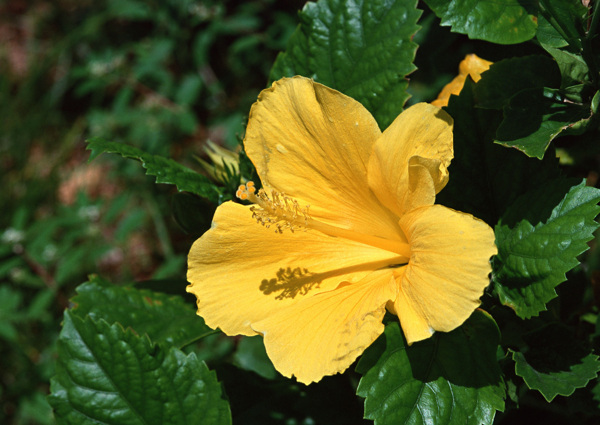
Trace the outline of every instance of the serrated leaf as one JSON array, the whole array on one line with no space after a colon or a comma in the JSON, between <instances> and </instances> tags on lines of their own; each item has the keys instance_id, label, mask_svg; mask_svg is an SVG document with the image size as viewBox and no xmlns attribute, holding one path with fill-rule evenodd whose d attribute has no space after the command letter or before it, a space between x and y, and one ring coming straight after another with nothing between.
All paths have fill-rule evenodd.
<instances>
[{"instance_id":1,"label":"serrated leaf","mask_svg":"<svg viewBox=\"0 0 600 425\"><path fill-rule=\"evenodd\" d=\"M228 403L224 400L220 385L215 376L194 354L186 355L178 349L152 345L146 336L140 337L116 324L111 326L103 320L95 321L89 317L84 320L66 310L58 344L58 360L56 376L51 380L51 393L49 400L59 424L83 425L88 424L128 424L187 425L196 423L222 425L231 424L231 417Z\"/></svg>"},{"instance_id":2,"label":"serrated leaf","mask_svg":"<svg viewBox=\"0 0 600 425\"><path fill-rule=\"evenodd\" d=\"M268 357L264 345L262 336L256 336L254 337L244 337L240 340L234 355L234 363L243 369L252 371L267 379L272 379L276 377L277 373L272 363Z\"/></svg>"},{"instance_id":3,"label":"serrated leaf","mask_svg":"<svg viewBox=\"0 0 600 425\"><path fill-rule=\"evenodd\" d=\"M591 116L590 106L578 105L564 101L559 90L543 88L535 88L522 91L511 98L508 105L504 109L504 119L498 128L496 136L496 143L509 147L513 147L532 157L542 158L550 143L562 132L572 127L579 125Z\"/></svg>"},{"instance_id":4,"label":"serrated leaf","mask_svg":"<svg viewBox=\"0 0 600 425\"><path fill-rule=\"evenodd\" d=\"M500 44L515 44L529 40L535 36L537 27L536 17L528 12L524 5L531 6L532 2L520 0L424 0L427 4L441 20L441 26L451 26L451 31L469 35L471 39L479 39Z\"/></svg>"},{"instance_id":5,"label":"serrated leaf","mask_svg":"<svg viewBox=\"0 0 600 425\"><path fill-rule=\"evenodd\" d=\"M454 158L449 168L450 179L448 185L436 196L436 202L454 209L472 214L494 227L507 208L521 195L529 190L544 185L547 180L555 178L558 172L558 161L551 155L546 155L542 161L529 157L514 149L510 149L493 143L497 126L501 123L502 115L500 111L477 108L473 97L474 83L468 78L459 96L451 96L447 111L454 119Z\"/></svg>"},{"instance_id":6,"label":"serrated leaf","mask_svg":"<svg viewBox=\"0 0 600 425\"><path fill-rule=\"evenodd\" d=\"M593 233L599 226L593 219L599 214L600 189L585 186L585 182L571 187L572 182L560 178L530 191L522 196L507 210L495 229L498 254L493 260L494 268L492 277L495 284L494 288L502 303L511 307L520 318L528 318L535 316L546 309L546 303L556 297L555 287L567 279L564 274L580 263L576 257L588 249L587 242L593 238Z\"/></svg>"},{"instance_id":7,"label":"serrated leaf","mask_svg":"<svg viewBox=\"0 0 600 425\"><path fill-rule=\"evenodd\" d=\"M135 159L141 162L143 167L147 170L146 174L151 175L156 177L156 182L176 185L179 191L187 191L206 198L216 203L220 202L222 193L220 189L213 184L208 178L180 164L173 160L157 155L147 153L137 148L121 143L107 141L101 138L92 138L87 141L87 149L91 151L90 162L102 153L115 153L120 155L125 158Z\"/></svg>"},{"instance_id":8,"label":"serrated leaf","mask_svg":"<svg viewBox=\"0 0 600 425\"><path fill-rule=\"evenodd\" d=\"M485 312L478 310L459 328L449 333L437 333L432 338L408 346L396 321L387 325L384 333L364 354L356 368L363 376L356 391L358 395L365 398L365 418L373 419L376 425L391 425L428 423L438 425L470 425L491 424L497 410L503 410L505 393L500 369L496 360L496 352L499 341L499 331L493 319Z\"/></svg>"},{"instance_id":9,"label":"serrated leaf","mask_svg":"<svg viewBox=\"0 0 600 425\"><path fill-rule=\"evenodd\" d=\"M147 334L152 342L165 342L181 348L193 341L213 332L196 313L195 308L184 302L180 296L169 296L161 293L124 286L117 286L97 276L91 276L89 281L77 287L77 295L71 300L76 306L71 313L82 318L88 315L96 320L103 319L112 324L116 322L127 328L131 328L139 335Z\"/></svg>"},{"instance_id":10,"label":"serrated leaf","mask_svg":"<svg viewBox=\"0 0 600 425\"><path fill-rule=\"evenodd\" d=\"M422 12L416 8L417 0L321 0L315 3L308 2L300 14L301 24L290 40L285 53L279 55L270 74L271 81L287 76L302 75L342 92L363 104L374 116L382 129L386 128L401 111L409 95L405 92L408 84L405 76L416 69L413 63L417 45L410 40L419 28L416 24Z\"/></svg>"},{"instance_id":11,"label":"serrated leaf","mask_svg":"<svg viewBox=\"0 0 600 425\"><path fill-rule=\"evenodd\" d=\"M578 388L585 387L589 381L595 378L600 370L600 361L598 356L591 353L589 347L574 338L572 330L558 324L552 324L525 336L528 347L526 351L522 352L510 350L515 364L515 373L523 378L525 382L530 389L538 390L549 403L558 395L569 396Z\"/></svg>"},{"instance_id":12,"label":"serrated leaf","mask_svg":"<svg viewBox=\"0 0 600 425\"><path fill-rule=\"evenodd\" d=\"M491 65L490 69L484 72L474 88L476 103L478 107L496 109L502 109L513 96L525 89L549 87L559 87L561 79L559 69L551 58L541 55L530 55L532 56L516 57L502 60Z\"/></svg>"}]
</instances>

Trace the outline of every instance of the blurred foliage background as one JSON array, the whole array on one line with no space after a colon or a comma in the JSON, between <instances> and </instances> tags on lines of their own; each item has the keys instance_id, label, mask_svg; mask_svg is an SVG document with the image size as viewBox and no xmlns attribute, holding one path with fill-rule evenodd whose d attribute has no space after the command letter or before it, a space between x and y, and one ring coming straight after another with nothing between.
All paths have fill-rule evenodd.
<instances>
[{"instance_id":1,"label":"blurred foliage background","mask_svg":"<svg viewBox=\"0 0 600 425\"><path fill-rule=\"evenodd\" d=\"M154 154L165 155L200 171L196 157L203 157L207 140L234 150L239 144L249 108L266 84L272 63L298 24L297 11L303 7L303 0L199 0L0 0L0 165L2 179L0 229L0 424L50 424L54 421L46 397L56 358L55 344L63 312L77 287L93 272L112 282L146 281L149 288L153 280L169 278L182 282L171 291L184 293L186 257L190 245L208 227L215 206L153 182L136 163L107 155L88 165L84 141L90 135L125 142ZM456 74L458 62L472 51L489 60L498 60L511 48L511 55L533 53L535 45L490 46L450 32L427 10L420 22L423 28L414 39L420 46L415 64L420 68L411 77L411 102L434 99L440 88ZM310 392L277 394L277 388L271 388L275 406L286 405L293 399L297 410L311 413L329 423L343 423L343 416L329 416L318 394L344 399L345 394L332 395L340 377L331 377ZM230 398L246 401L232 405L234 420L241 410L261 424L257 396L262 384L248 377L253 383L243 387L228 386ZM583 166L583 177L598 179L588 171L598 169L598 154L586 156L594 163ZM353 419L362 417L361 400L353 406L339 405ZM222 356L231 343L212 341L215 356ZM228 376L227 369L218 371L220 380L239 379L239 371ZM198 215L189 227L182 212ZM278 415L276 407L269 414Z\"/></svg>"},{"instance_id":2,"label":"blurred foliage background","mask_svg":"<svg viewBox=\"0 0 600 425\"><path fill-rule=\"evenodd\" d=\"M55 343L63 313L76 286L87 279L87 275L95 272L114 282L136 281L169 277L185 278L185 257L191 243L203 229L187 234L171 219L172 188L154 184L136 163L105 157L88 165L83 139L92 135L129 143L152 153L169 156L200 169L192 156L201 156L206 140L234 148L243 130L245 116L257 94L265 86L270 66L297 24L296 12L304 2L265 0L242 2L213 0L111 0L89 1L8 0L0 2L0 165L2 172L0 250L0 424L48 424L53 422L46 397L55 362ZM204 212L210 224L211 205Z\"/></svg>"}]
</instances>

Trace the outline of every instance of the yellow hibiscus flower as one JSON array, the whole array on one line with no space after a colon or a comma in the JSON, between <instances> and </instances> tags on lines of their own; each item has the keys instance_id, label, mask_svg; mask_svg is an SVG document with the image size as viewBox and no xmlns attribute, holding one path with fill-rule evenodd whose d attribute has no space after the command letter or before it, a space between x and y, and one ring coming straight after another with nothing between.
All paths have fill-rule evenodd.
<instances>
[{"instance_id":1,"label":"yellow hibiscus flower","mask_svg":"<svg viewBox=\"0 0 600 425\"><path fill-rule=\"evenodd\" d=\"M478 82L481 78L481 74L489 69L489 67L494 63L481 58L474 54L468 54L465 58L459 65L459 74L449 83L445 86L439 94L437 99L430 104L440 107L447 106L451 95L458 95L464 86L467 76L470 76L474 82Z\"/></svg>"},{"instance_id":2,"label":"yellow hibiscus flower","mask_svg":"<svg viewBox=\"0 0 600 425\"><path fill-rule=\"evenodd\" d=\"M252 182L241 186L237 196L255 203L247 206L228 201L217 208L211 229L193 244L188 258L188 291L197 296L198 313L210 326L230 335L263 335L267 354L279 372L306 384L345 370L383 331L382 319L387 309L398 316L408 344L430 337L434 331L451 331L463 323L478 306L490 272L489 258L496 253L492 228L472 216L434 204L435 196L448 182L448 166L453 156L451 116L436 107L422 103L405 110L382 134L374 118L359 102L302 76L276 81L271 88L263 91L251 109L244 145L259 174L263 189L257 191Z\"/></svg>"}]
</instances>

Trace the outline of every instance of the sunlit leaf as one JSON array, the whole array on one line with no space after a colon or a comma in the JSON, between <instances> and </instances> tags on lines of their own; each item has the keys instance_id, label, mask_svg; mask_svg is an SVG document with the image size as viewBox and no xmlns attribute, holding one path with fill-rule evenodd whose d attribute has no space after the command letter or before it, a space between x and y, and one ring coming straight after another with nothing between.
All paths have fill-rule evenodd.
<instances>
[{"instance_id":1,"label":"sunlit leaf","mask_svg":"<svg viewBox=\"0 0 600 425\"><path fill-rule=\"evenodd\" d=\"M408 82L404 77L416 69L413 63L417 46L411 39L419 28L416 24L422 12L416 8L417 0L385 0L363 1L321 0L315 3L308 2L300 14L301 24L288 43L286 51L277 58L270 75L271 81L287 76L303 75L325 85L338 90L362 103L374 116L382 129L386 128L401 111L409 96L406 92Z\"/></svg>"},{"instance_id":2,"label":"sunlit leaf","mask_svg":"<svg viewBox=\"0 0 600 425\"><path fill-rule=\"evenodd\" d=\"M487 425L492 423L497 410L503 410L505 393L502 377L496 358L496 352L499 341L499 331L493 319L485 312L478 310L459 328L449 333L437 333L432 338L408 346L396 321L387 325L384 333L364 354L357 367L357 371L363 375L356 393L365 399L365 418L374 420L376 425L426 424L447 425Z\"/></svg>"},{"instance_id":3,"label":"sunlit leaf","mask_svg":"<svg viewBox=\"0 0 600 425\"><path fill-rule=\"evenodd\" d=\"M117 322L125 328L131 328L139 335L147 334L152 342L166 342L175 346L181 347L208 334L213 332L196 313L194 306L184 302L181 296L171 296L157 292L136 289L135 287L114 285L97 276L92 276L89 281L77 287L77 294L72 300L76 307L71 313L82 318L88 315L96 320L103 319L112 324ZM184 286L179 286L180 291L184 292Z\"/></svg>"},{"instance_id":4,"label":"sunlit leaf","mask_svg":"<svg viewBox=\"0 0 600 425\"><path fill-rule=\"evenodd\" d=\"M556 297L555 287L566 279L565 273L579 264L577 256L589 248L587 242L593 238L593 233L599 226L593 219L599 214L600 189L585 186L585 182L571 187L572 181L559 179L547 182L544 186L532 190L518 199L505 213L495 229L498 254L494 259L494 270L492 276L495 283L495 290L503 304L512 307L520 318L529 318L537 315L546 308L546 303Z\"/></svg>"},{"instance_id":5,"label":"sunlit leaf","mask_svg":"<svg viewBox=\"0 0 600 425\"><path fill-rule=\"evenodd\" d=\"M221 387L214 374L193 353L187 356L176 348L152 345L148 338L123 329L119 324L110 325L103 320L80 319L67 310L64 316L63 328L59 337L57 372L51 383L51 395L49 399L59 424L83 425L88 424L174 424L188 425L194 423L226 425L231 423L229 405L223 398Z\"/></svg>"},{"instance_id":6,"label":"sunlit leaf","mask_svg":"<svg viewBox=\"0 0 600 425\"><path fill-rule=\"evenodd\" d=\"M441 26L451 26L452 31L468 35L471 39L480 39L500 44L514 44L526 41L534 37L537 30L536 17L529 12L534 2L521 0L426 0L427 4L441 20Z\"/></svg>"}]
</instances>

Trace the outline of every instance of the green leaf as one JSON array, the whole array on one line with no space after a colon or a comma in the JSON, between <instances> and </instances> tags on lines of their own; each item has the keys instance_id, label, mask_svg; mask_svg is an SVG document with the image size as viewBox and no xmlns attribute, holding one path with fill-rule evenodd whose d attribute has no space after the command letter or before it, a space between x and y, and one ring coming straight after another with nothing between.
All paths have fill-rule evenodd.
<instances>
[{"instance_id":1,"label":"green leaf","mask_svg":"<svg viewBox=\"0 0 600 425\"><path fill-rule=\"evenodd\" d=\"M184 302L180 296L169 296L163 293L141 290L131 287L114 285L99 277L91 276L89 281L77 287L77 294L72 300L76 307L71 314L81 317L89 316L96 320L103 319L112 324L117 322L126 328L131 328L139 335L147 334L152 342L165 342L178 347L182 347L204 336L213 332L196 313L196 308Z\"/></svg>"},{"instance_id":2,"label":"green leaf","mask_svg":"<svg viewBox=\"0 0 600 425\"><path fill-rule=\"evenodd\" d=\"M532 157L542 158L551 141L564 131L570 128L582 125L591 115L589 105L576 105L570 102L565 102L559 90L542 88L535 88L522 91L510 99L509 103L504 109L504 119L497 131L496 143L509 147L513 147Z\"/></svg>"},{"instance_id":3,"label":"green leaf","mask_svg":"<svg viewBox=\"0 0 600 425\"><path fill-rule=\"evenodd\" d=\"M147 153L137 148L121 143L107 141L101 138L92 138L87 141L87 149L92 151L90 155L90 161L94 159L102 153L117 153L123 157L135 159L140 161L146 170L146 174L156 176L156 183L175 184L179 191L187 191L206 198L218 204L221 198L221 190L212 183L209 179L178 163L170 159L160 156Z\"/></svg>"},{"instance_id":4,"label":"green leaf","mask_svg":"<svg viewBox=\"0 0 600 425\"><path fill-rule=\"evenodd\" d=\"M599 214L600 189L585 186L585 182L570 188L572 182L561 179L556 179L528 192L519 198L506 212L495 229L498 254L493 260L494 268L492 275L496 291L502 303L511 307L520 318L528 318L538 315L541 311L546 310L546 303L556 297L555 287L566 280L565 273L580 263L576 257L588 249L587 242L593 238L593 233L599 226L593 219Z\"/></svg>"},{"instance_id":5,"label":"green leaf","mask_svg":"<svg viewBox=\"0 0 600 425\"><path fill-rule=\"evenodd\" d=\"M521 195L529 190L542 186L548 180L556 177L558 170L557 158L547 154L542 161L528 157L515 149L509 149L503 146L493 143L497 127L501 121L502 115L500 111L475 107L472 80L468 79L459 96L451 96L447 111L454 119L454 158L449 168L450 177L448 185L437 195L436 202L454 209L472 214L494 227L507 208Z\"/></svg>"},{"instance_id":6,"label":"green leaf","mask_svg":"<svg viewBox=\"0 0 600 425\"><path fill-rule=\"evenodd\" d=\"M116 324L111 326L103 320L96 321L88 317L85 321L66 310L64 317L63 327L58 340L58 360L56 376L51 380L51 393L49 400L54 409L58 424L89 424L161 424L184 425L196 423L209 424L231 424L229 404L224 400L220 385L215 376L194 354L186 355L174 347L155 346L145 337L140 337Z\"/></svg>"},{"instance_id":7,"label":"green leaf","mask_svg":"<svg viewBox=\"0 0 600 425\"><path fill-rule=\"evenodd\" d=\"M409 96L406 92L408 82L404 77L416 69L413 62L417 45L410 40L419 28L416 24L422 12L416 8L417 0L321 0L315 3L308 2L300 14L301 24L290 40L285 53L279 55L270 74L271 81L287 76L302 75L342 92L363 104L375 117L381 128L386 128L401 111Z\"/></svg>"},{"instance_id":8,"label":"green leaf","mask_svg":"<svg viewBox=\"0 0 600 425\"><path fill-rule=\"evenodd\" d=\"M514 95L526 89L548 87L558 87L561 81L560 73L554 61L550 57L539 55L516 57L502 60L491 65L490 69L482 74L481 79L475 86L474 90L477 107L499 109L504 107Z\"/></svg>"},{"instance_id":9,"label":"green leaf","mask_svg":"<svg viewBox=\"0 0 600 425\"><path fill-rule=\"evenodd\" d=\"M555 39L557 34L576 50L580 50L582 46L581 39L585 36L584 31L584 21L587 17L587 8L583 5L581 1L574 1L539 0L539 12L538 17L549 23L555 33L549 31L537 35L539 41L544 45L547 37L551 43L557 44ZM563 46L554 46L558 48Z\"/></svg>"},{"instance_id":10,"label":"green leaf","mask_svg":"<svg viewBox=\"0 0 600 425\"><path fill-rule=\"evenodd\" d=\"M562 81L561 87L565 88L580 83L584 83L589 81L589 69L587 64L581 55L573 53L563 50L547 46L543 46L555 59L560 70L561 71Z\"/></svg>"},{"instance_id":11,"label":"green leaf","mask_svg":"<svg viewBox=\"0 0 600 425\"><path fill-rule=\"evenodd\" d=\"M596 382L594 388L592 389L593 399L596 403L597 407L600 408L600 379L596 379Z\"/></svg>"},{"instance_id":12,"label":"green leaf","mask_svg":"<svg viewBox=\"0 0 600 425\"><path fill-rule=\"evenodd\" d=\"M427 4L441 20L441 26L451 26L451 31L469 35L470 39L480 39L499 44L515 44L529 40L535 36L537 27L536 17L529 13L524 5L531 7L531 1L515 0L424 0Z\"/></svg>"},{"instance_id":13,"label":"green leaf","mask_svg":"<svg viewBox=\"0 0 600 425\"><path fill-rule=\"evenodd\" d=\"M496 352L499 341L499 331L493 319L485 312L478 310L460 327L449 333L437 333L431 338L408 346L396 321L388 324L383 335L366 351L357 366L357 371L363 375L357 390L358 395L365 398L365 418L374 420L376 425L429 423L437 425L470 425L491 424L497 410L503 410L505 393L500 369L496 360Z\"/></svg>"},{"instance_id":14,"label":"green leaf","mask_svg":"<svg viewBox=\"0 0 600 425\"><path fill-rule=\"evenodd\" d=\"M545 46L557 48L568 46L568 43L565 39L552 25L541 13L538 17L538 27L536 37L540 44Z\"/></svg>"},{"instance_id":15,"label":"green leaf","mask_svg":"<svg viewBox=\"0 0 600 425\"><path fill-rule=\"evenodd\" d=\"M539 391L549 403L558 395L569 396L578 388L585 387L589 381L597 377L597 373L600 369L600 361L598 356L591 353L589 347L574 338L572 330L558 324L552 324L525 336L528 347L525 352L512 351L512 357L515 362L515 371L517 375L522 377L529 388Z\"/></svg>"},{"instance_id":16,"label":"green leaf","mask_svg":"<svg viewBox=\"0 0 600 425\"><path fill-rule=\"evenodd\" d=\"M210 204L205 200L189 193L175 193L171 199L171 210L173 217L179 226L187 233L199 237L210 228L212 217L214 213L214 206Z\"/></svg>"},{"instance_id":17,"label":"green leaf","mask_svg":"<svg viewBox=\"0 0 600 425\"><path fill-rule=\"evenodd\" d=\"M4 339L11 342L16 343L18 338L18 333L13 323L15 321L19 319L19 307L22 301L22 296L21 292L15 291L8 286L0 286L0 339Z\"/></svg>"},{"instance_id":18,"label":"green leaf","mask_svg":"<svg viewBox=\"0 0 600 425\"><path fill-rule=\"evenodd\" d=\"M264 345L262 336L256 336L254 337L243 337L240 341L234 356L234 363L243 369L252 371L268 379L272 379L276 377L277 373L272 363L268 357Z\"/></svg>"}]
</instances>

